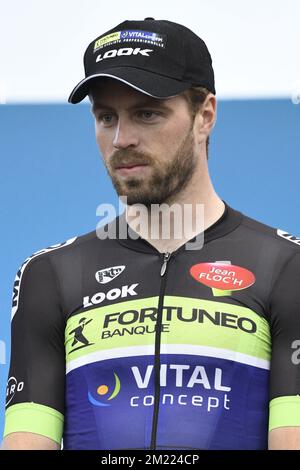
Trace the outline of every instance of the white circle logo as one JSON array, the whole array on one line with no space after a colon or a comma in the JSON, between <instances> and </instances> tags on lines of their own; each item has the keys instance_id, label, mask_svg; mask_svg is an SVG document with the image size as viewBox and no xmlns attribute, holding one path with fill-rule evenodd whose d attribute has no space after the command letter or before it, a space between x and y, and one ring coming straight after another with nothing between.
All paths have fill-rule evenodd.
<instances>
[{"instance_id":1,"label":"white circle logo","mask_svg":"<svg viewBox=\"0 0 300 470\"><path fill-rule=\"evenodd\" d=\"M7 384L6 397L6 407L11 402L14 397L16 393L22 391L24 387L24 382L20 382L18 383L16 378L14 377L10 377Z\"/></svg>"}]
</instances>

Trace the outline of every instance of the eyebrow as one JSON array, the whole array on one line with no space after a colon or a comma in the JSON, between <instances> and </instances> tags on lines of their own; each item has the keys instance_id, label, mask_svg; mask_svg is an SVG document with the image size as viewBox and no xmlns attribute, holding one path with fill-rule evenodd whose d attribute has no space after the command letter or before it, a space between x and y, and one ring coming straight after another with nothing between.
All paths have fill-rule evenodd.
<instances>
[{"instance_id":1,"label":"eyebrow","mask_svg":"<svg viewBox=\"0 0 300 470\"><path fill-rule=\"evenodd\" d=\"M146 98L145 100L140 101L133 105L128 108L129 110L133 110L144 107L157 107L165 109L170 111L171 109L166 103L167 100L165 99ZM106 109L104 110L114 111L114 108L107 104L103 103L99 101L97 101L92 105L91 109L93 113L100 109Z\"/></svg>"}]
</instances>

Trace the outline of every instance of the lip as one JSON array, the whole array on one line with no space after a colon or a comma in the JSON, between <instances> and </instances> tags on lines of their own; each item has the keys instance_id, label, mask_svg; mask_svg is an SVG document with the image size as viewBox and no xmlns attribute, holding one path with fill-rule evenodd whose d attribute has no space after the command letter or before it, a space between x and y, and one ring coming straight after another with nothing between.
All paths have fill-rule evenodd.
<instances>
[{"instance_id":1,"label":"lip","mask_svg":"<svg viewBox=\"0 0 300 470\"><path fill-rule=\"evenodd\" d=\"M127 169L128 168L130 169L136 167L145 166L147 165L142 163L136 164L137 163L133 163L131 164L127 164L121 165L116 168L117 170L125 168Z\"/></svg>"},{"instance_id":2,"label":"lip","mask_svg":"<svg viewBox=\"0 0 300 470\"><path fill-rule=\"evenodd\" d=\"M144 172L145 170L148 166L147 164L143 164L135 165L137 164L133 165L121 166L117 168L116 169L116 170L120 175L125 176L129 175L138 174Z\"/></svg>"}]
</instances>

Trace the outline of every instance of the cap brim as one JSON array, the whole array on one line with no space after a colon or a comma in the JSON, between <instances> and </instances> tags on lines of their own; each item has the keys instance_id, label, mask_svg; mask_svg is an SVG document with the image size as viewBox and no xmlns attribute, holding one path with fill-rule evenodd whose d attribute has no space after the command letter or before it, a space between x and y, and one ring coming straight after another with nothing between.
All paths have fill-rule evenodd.
<instances>
[{"instance_id":1,"label":"cap brim","mask_svg":"<svg viewBox=\"0 0 300 470\"><path fill-rule=\"evenodd\" d=\"M172 96L176 96L192 86L192 84L167 77L151 72L131 67L115 67L87 77L79 82L70 94L68 101L74 104L78 103L84 99L89 93L92 83L93 82L102 77L115 79L135 89L140 92L156 98L168 98Z\"/></svg>"}]
</instances>

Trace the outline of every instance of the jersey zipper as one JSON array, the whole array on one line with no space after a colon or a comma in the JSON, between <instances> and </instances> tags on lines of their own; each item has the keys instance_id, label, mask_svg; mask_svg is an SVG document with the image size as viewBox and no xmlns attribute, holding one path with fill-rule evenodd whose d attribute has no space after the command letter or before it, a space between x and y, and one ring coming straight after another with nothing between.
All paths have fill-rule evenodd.
<instances>
[{"instance_id":1,"label":"jersey zipper","mask_svg":"<svg viewBox=\"0 0 300 470\"><path fill-rule=\"evenodd\" d=\"M156 329L155 334L155 344L154 377L155 388L154 401L154 409L152 425L151 442L150 449L152 450L156 448L157 427L158 423L158 418L160 395L160 357L161 335L162 317L163 303L167 276L166 275L168 262L171 256L171 252L167 252L163 254L163 262L160 273L161 277L161 282L157 315Z\"/></svg>"}]
</instances>

